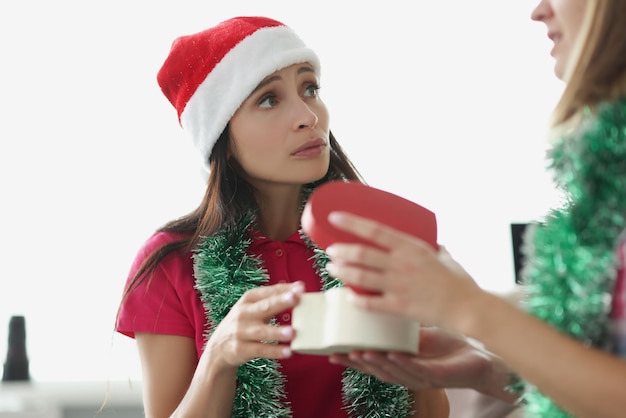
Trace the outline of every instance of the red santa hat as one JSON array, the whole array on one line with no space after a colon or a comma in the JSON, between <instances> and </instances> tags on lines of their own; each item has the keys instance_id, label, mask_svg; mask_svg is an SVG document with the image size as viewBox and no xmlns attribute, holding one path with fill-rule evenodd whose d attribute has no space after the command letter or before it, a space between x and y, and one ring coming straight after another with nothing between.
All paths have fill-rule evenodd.
<instances>
[{"instance_id":1,"label":"red santa hat","mask_svg":"<svg viewBox=\"0 0 626 418\"><path fill-rule=\"evenodd\" d=\"M176 109L180 125L189 133L195 146L201 151L204 162L208 167L208 159L215 143L236 111L262 80L276 71L294 64L309 62L319 74L320 70L319 58L314 51L307 47L294 31L279 21L264 17L234 17L202 32L180 37L174 40L170 52L157 76L158 82L164 94Z\"/></svg>"}]
</instances>

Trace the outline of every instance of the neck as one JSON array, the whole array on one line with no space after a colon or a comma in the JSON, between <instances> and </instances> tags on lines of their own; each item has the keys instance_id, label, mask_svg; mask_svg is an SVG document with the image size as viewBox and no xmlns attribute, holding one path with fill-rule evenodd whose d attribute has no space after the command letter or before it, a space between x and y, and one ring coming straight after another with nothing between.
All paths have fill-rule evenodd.
<instances>
[{"instance_id":1,"label":"neck","mask_svg":"<svg viewBox=\"0 0 626 418\"><path fill-rule=\"evenodd\" d=\"M257 226L262 234L273 240L284 240L298 230L300 225L301 187L290 187L274 188L270 190L259 191L256 196L260 211L257 221Z\"/></svg>"}]
</instances>

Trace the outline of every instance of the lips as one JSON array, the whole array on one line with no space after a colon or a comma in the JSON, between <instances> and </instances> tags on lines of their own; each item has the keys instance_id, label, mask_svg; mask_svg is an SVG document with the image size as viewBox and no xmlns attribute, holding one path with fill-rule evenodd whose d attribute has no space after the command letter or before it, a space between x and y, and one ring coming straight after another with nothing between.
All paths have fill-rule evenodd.
<instances>
[{"instance_id":1,"label":"lips","mask_svg":"<svg viewBox=\"0 0 626 418\"><path fill-rule=\"evenodd\" d=\"M319 138L318 139L312 140L307 142L295 150L292 154L292 156L307 156L317 154L321 152L327 144L323 139Z\"/></svg>"},{"instance_id":2,"label":"lips","mask_svg":"<svg viewBox=\"0 0 626 418\"><path fill-rule=\"evenodd\" d=\"M560 40L562 36L560 33L554 32L549 32L547 37L555 43L558 43Z\"/></svg>"}]
</instances>

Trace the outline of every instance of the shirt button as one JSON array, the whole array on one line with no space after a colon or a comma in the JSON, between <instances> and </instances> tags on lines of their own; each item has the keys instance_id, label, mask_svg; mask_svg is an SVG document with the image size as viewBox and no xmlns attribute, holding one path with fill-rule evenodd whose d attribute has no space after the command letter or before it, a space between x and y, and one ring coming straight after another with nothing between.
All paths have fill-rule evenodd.
<instances>
[{"instance_id":1,"label":"shirt button","mask_svg":"<svg viewBox=\"0 0 626 418\"><path fill-rule=\"evenodd\" d=\"M282 257L284 253L285 252L281 249L277 249L275 253L277 255L275 256Z\"/></svg>"},{"instance_id":2,"label":"shirt button","mask_svg":"<svg viewBox=\"0 0 626 418\"><path fill-rule=\"evenodd\" d=\"M290 314L283 314L281 318L282 320L282 321L286 322L290 321Z\"/></svg>"}]
</instances>

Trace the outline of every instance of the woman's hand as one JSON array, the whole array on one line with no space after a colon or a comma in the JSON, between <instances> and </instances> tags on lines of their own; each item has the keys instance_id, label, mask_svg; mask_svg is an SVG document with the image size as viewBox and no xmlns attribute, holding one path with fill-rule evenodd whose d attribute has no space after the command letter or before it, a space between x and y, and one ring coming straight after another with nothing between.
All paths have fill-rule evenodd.
<instances>
[{"instance_id":1,"label":"woman's hand","mask_svg":"<svg viewBox=\"0 0 626 418\"><path fill-rule=\"evenodd\" d=\"M294 335L292 326L276 326L270 324L271 319L281 312L294 307L297 303L304 288L301 282L291 284L280 284L268 286L263 286L247 291L235 304L226 316L216 328L208 340L206 351L210 351L213 358L219 357L223 363L232 367L236 367L254 358L268 358L277 359L291 357L290 343Z\"/></svg>"},{"instance_id":2,"label":"woman's hand","mask_svg":"<svg viewBox=\"0 0 626 418\"><path fill-rule=\"evenodd\" d=\"M497 358L477 344L461 335L434 327L421 327L418 354L411 354L394 352L354 351L349 354L335 354L329 357L331 362L342 364L348 367L355 368L372 375L385 382L403 385L414 391L442 388L470 388L487 393L500 392L502 387L507 383L508 375L505 369L501 367Z\"/></svg>"},{"instance_id":3,"label":"woman's hand","mask_svg":"<svg viewBox=\"0 0 626 418\"><path fill-rule=\"evenodd\" d=\"M331 261L326 267L330 274L347 284L373 291L375 295L350 294L355 305L367 310L384 312L414 319L426 324L447 327L460 318L468 302L474 303L483 292L464 269L457 263L442 246L438 251L423 241L377 222L350 214L334 212L330 214L329 221L337 227L374 243L383 248L383 250L371 246L356 244L336 243L326 249Z\"/></svg>"}]
</instances>

